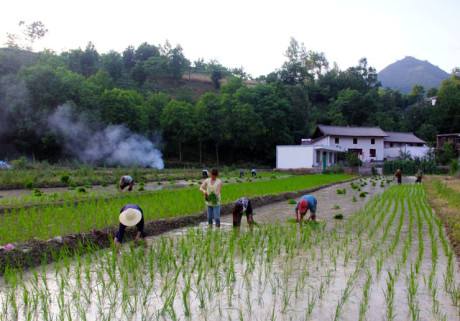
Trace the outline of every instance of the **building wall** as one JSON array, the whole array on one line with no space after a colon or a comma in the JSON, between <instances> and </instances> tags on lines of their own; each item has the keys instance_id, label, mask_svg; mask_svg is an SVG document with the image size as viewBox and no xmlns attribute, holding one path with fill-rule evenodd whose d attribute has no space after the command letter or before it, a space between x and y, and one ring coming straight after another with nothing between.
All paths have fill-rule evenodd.
<instances>
[{"instance_id":1,"label":"building wall","mask_svg":"<svg viewBox=\"0 0 460 321\"><path fill-rule=\"evenodd\" d=\"M425 146L420 147L416 146L404 146L400 147L386 148L384 150L385 158L389 159L392 158L397 158L400 154L401 151L406 152L410 154L412 158L424 158L429 152L430 148Z\"/></svg>"},{"instance_id":2,"label":"building wall","mask_svg":"<svg viewBox=\"0 0 460 321\"><path fill-rule=\"evenodd\" d=\"M336 137L327 137L327 140L322 139L322 144L325 145L324 142L328 142L327 146L337 146L347 151L350 149L362 149L362 154L361 159L364 161L383 161L384 157L384 142L383 138L375 137L375 144L371 144L371 139L374 137L357 137L357 144L353 144L353 137L338 137L339 139L338 145L334 142ZM370 154L370 149L376 149L376 156L371 158ZM315 145L319 143L317 142L315 142Z\"/></svg>"},{"instance_id":3,"label":"building wall","mask_svg":"<svg viewBox=\"0 0 460 321\"><path fill-rule=\"evenodd\" d=\"M314 163L314 148L312 144L307 146L303 145L293 145L291 146L277 146L276 152L276 156L277 162L276 167L279 169L293 169L308 168L312 168Z\"/></svg>"}]
</instances>

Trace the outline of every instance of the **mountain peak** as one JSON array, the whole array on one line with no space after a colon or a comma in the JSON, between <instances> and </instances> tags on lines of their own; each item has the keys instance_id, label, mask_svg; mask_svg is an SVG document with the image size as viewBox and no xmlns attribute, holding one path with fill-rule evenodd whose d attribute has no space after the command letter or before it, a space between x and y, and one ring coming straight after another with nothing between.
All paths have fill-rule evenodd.
<instances>
[{"instance_id":1,"label":"mountain peak","mask_svg":"<svg viewBox=\"0 0 460 321\"><path fill-rule=\"evenodd\" d=\"M410 92L414 85L421 85L426 89L438 87L443 80L449 77L449 74L438 67L425 60L423 61L411 56L407 56L402 59L395 62L387 66L378 73L378 77L381 82L383 87L388 87L406 93Z\"/></svg>"}]
</instances>

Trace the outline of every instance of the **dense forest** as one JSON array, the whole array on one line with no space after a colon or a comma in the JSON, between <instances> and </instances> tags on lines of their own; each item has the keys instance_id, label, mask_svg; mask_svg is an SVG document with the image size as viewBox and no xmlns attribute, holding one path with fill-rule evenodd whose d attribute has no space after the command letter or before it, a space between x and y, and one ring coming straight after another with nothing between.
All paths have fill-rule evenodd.
<instances>
[{"instance_id":1,"label":"dense forest","mask_svg":"<svg viewBox=\"0 0 460 321\"><path fill-rule=\"evenodd\" d=\"M408 95L381 87L375 71L363 57L354 67L343 70L329 63L323 53L309 50L291 38L284 64L271 73L253 80L242 68L234 69L224 67L216 61L206 62L202 59L192 62L185 57L181 46L142 44L137 47L128 47L122 52L99 53L93 44L89 43L86 48L57 53L50 51L34 52L13 46L0 50L0 158L12 158L20 155L53 161L73 157L79 153L67 147L62 131L70 126L56 126L56 113L65 106L67 116L76 121L85 123L84 131L94 133L110 125L121 125L131 132L147 137L157 145L168 160L195 162L249 162L263 164L273 164L276 144L296 144L310 135L316 124L357 125L375 125L387 130L413 132L432 144L437 133L460 132L460 78L455 73L437 89L415 86ZM203 91L196 91L188 77L192 72L208 76L209 86ZM79 137L86 142L93 138L78 131L73 133L74 142ZM433 106L425 97L438 95L437 105Z\"/></svg>"}]
</instances>

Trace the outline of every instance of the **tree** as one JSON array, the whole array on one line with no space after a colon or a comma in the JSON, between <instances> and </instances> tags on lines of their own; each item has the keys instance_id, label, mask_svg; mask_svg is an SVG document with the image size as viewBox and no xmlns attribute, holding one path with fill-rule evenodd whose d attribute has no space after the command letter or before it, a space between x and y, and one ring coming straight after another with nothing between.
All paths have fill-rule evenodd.
<instances>
[{"instance_id":1,"label":"tree","mask_svg":"<svg viewBox=\"0 0 460 321\"><path fill-rule=\"evenodd\" d=\"M182 150L182 144L188 140L192 129L192 122L193 116L192 109L192 105L186 102L174 100L171 100L162 111L160 121L165 134L172 141L178 144L179 154L179 160L181 163L183 159Z\"/></svg>"},{"instance_id":2,"label":"tree","mask_svg":"<svg viewBox=\"0 0 460 321\"><path fill-rule=\"evenodd\" d=\"M422 102L425 96L425 90L423 86L419 85L414 85L409 95L410 102L413 104L414 103L418 103Z\"/></svg>"},{"instance_id":3,"label":"tree","mask_svg":"<svg viewBox=\"0 0 460 321\"><path fill-rule=\"evenodd\" d=\"M443 81L440 88L438 93L438 97L436 106L438 122L438 128L441 133L460 132L460 77L455 76L455 73L451 78Z\"/></svg>"},{"instance_id":4,"label":"tree","mask_svg":"<svg viewBox=\"0 0 460 321\"><path fill-rule=\"evenodd\" d=\"M457 158L456 152L454 146L450 143L445 143L442 148L442 149L438 151L437 160L441 164L445 165L449 164L452 160Z\"/></svg>"},{"instance_id":5,"label":"tree","mask_svg":"<svg viewBox=\"0 0 460 321\"><path fill-rule=\"evenodd\" d=\"M145 130L147 126L145 116L142 112L144 109L144 97L134 90L127 90L116 88L113 89L104 91L100 99L101 109L101 117L107 124L123 124L133 131L141 132Z\"/></svg>"},{"instance_id":6,"label":"tree","mask_svg":"<svg viewBox=\"0 0 460 321\"><path fill-rule=\"evenodd\" d=\"M161 55L159 50L156 46L148 44L149 43L145 42L138 46L138 47L135 52L134 56L136 61L145 61L150 58L153 57Z\"/></svg>"},{"instance_id":7,"label":"tree","mask_svg":"<svg viewBox=\"0 0 460 321\"><path fill-rule=\"evenodd\" d=\"M216 68L212 70L211 75L211 79L213 83L215 89L219 89L220 87L220 81L223 77L222 71L220 69Z\"/></svg>"},{"instance_id":8,"label":"tree","mask_svg":"<svg viewBox=\"0 0 460 321\"><path fill-rule=\"evenodd\" d=\"M123 69L123 59L121 55L117 52L113 51L111 51L106 54L101 55L101 60L102 66L116 82L122 75Z\"/></svg>"},{"instance_id":9,"label":"tree","mask_svg":"<svg viewBox=\"0 0 460 321\"><path fill-rule=\"evenodd\" d=\"M135 50L133 46L128 46L123 52L122 56L123 64L124 68L128 71L129 71L134 67L136 63L135 58Z\"/></svg>"},{"instance_id":10,"label":"tree","mask_svg":"<svg viewBox=\"0 0 460 321\"><path fill-rule=\"evenodd\" d=\"M190 62L184 56L182 47L178 45L167 53L168 61L168 70L173 79L177 80L181 80L183 72L190 66Z\"/></svg>"},{"instance_id":11,"label":"tree","mask_svg":"<svg viewBox=\"0 0 460 321\"><path fill-rule=\"evenodd\" d=\"M426 97L432 97L437 96L438 90L438 88L434 88L436 87L428 89L426 93Z\"/></svg>"},{"instance_id":12,"label":"tree","mask_svg":"<svg viewBox=\"0 0 460 321\"><path fill-rule=\"evenodd\" d=\"M29 24L24 21L20 21L18 24L20 28L23 35L23 40L18 34L12 33L7 33L6 37L7 37L6 45L10 48L15 48L19 49L19 48L32 51L33 45L36 41L41 39L47 34L48 30L45 26L43 22L39 21L35 21Z\"/></svg>"},{"instance_id":13,"label":"tree","mask_svg":"<svg viewBox=\"0 0 460 321\"><path fill-rule=\"evenodd\" d=\"M200 146L204 140L209 140L214 144L215 150L216 162L218 165L220 160L219 153L219 146L224 142L226 133L225 120L226 114L222 104L221 99L217 94L211 93L207 93L200 97L197 103L197 108L196 117L200 117L199 126L202 126L196 129L196 133L199 138Z\"/></svg>"},{"instance_id":14,"label":"tree","mask_svg":"<svg viewBox=\"0 0 460 321\"><path fill-rule=\"evenodd\" d=\"M312 77L307 68L307 59L308 55L305 48L304 44L299 44L295 38L291 38L290 43L286 51L285 55L288 59L283 65L280 71L280 77L282 82L289 85L302 84L307 79Z\"/></svg>"}]
</instances>

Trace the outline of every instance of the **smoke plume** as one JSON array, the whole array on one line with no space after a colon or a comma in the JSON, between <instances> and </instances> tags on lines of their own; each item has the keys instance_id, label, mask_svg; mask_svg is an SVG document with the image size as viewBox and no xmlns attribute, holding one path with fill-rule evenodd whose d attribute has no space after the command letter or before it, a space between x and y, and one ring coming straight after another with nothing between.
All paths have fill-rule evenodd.
<instances>
[{"instance_id":1,"label":"smoke plume","mask_svg":"<svg viewBox=\"0 0 460 321\"><path fill-rule=\"evenodd\" d=\"M161 152L156 148L154 143L143 136L133 133L125 126L117 125L111 125L101 129L90 125L88 119L83 115L74 113L73 108L69 105L61 105L48 119L48 125L63 141L66 151L80 160L86 163L103 163L108 165L137 166L149 167L162 169L164 165Z\"/></svg>"}]
</instances>

